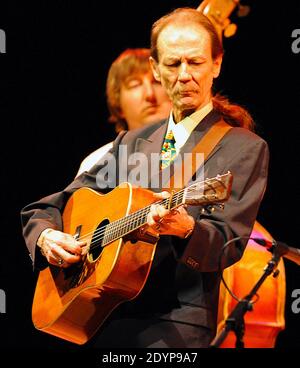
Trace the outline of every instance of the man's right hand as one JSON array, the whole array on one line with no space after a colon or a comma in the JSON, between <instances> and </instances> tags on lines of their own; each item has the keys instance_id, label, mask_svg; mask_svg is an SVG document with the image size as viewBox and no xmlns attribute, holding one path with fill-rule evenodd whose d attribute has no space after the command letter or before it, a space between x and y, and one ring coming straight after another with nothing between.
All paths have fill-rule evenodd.
<instances>
[{"instance_id":1,"label":"man's right hand","mask_svg":"<svg viewBox=\"0 0 300 368\"><path fill-rule=\"evenodd\" d=\"M56 266L65 268L70 266L71 264L79 262L82 258L83 253L83 248L86 244L86 242L81 241L76 241L73 236L53 229L47 228L41 234L38 240L37 244L40 248L42 253L47 259L49 263Z\"/></svg>"}]
</instances>

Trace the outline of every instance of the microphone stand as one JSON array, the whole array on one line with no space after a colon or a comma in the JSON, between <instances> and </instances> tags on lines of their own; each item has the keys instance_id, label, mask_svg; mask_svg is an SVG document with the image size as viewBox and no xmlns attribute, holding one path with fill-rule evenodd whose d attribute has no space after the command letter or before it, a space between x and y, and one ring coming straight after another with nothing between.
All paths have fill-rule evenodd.
<instances>
[{"instance_id":1,"label":"microphone stand","mask_svg":"<svg viewBox=\"0 0 300 368\"><path fill-rule=\"evenodd\" d=\"M213 340L209 347L214 348L218 348L222 343L225 339L230 331L234 331L236 338L236 348L244 348L244 343L243 339L245 330L244 316L247 311L253 310L253 304L252 299L256 294L258 290L268 276L273 272L273 277L277 277L280 271L275 269L281 257L280 251L277 251L275 246L273 250L273 255L271 259L267 264L264 269L264 273L252 289L249 294L239 301L227 318L225 322L225 325L219 334Z\"/></svg>"}]
</instances>

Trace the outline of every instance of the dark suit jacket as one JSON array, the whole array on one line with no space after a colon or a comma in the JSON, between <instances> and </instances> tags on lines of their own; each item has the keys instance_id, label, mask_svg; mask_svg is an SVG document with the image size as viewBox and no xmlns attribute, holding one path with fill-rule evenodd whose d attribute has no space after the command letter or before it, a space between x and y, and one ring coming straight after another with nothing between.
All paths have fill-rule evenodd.
<instances>
[{"instance_id":1,"label":"dark suit jacket","mask_svg":"<svg viewBox=\"0 0 300 368\"><path fill-rule=\"evenodd\" d=\"M110 323L112 327L116 320L123 320L125 326L128 322L135 334L131 336L135 341L127 346L148 346L193 347L206 346L215 333L216 325L220 276L218 268L222 248L225 242L237 236L249 237L266 187L269 155L266 142L252 132L242 128L232 128L215 148L204 165L204 177L211 177L231 171L234 177L231 195L223 210L217 209L210 214L200 214L200 207L188 207L188 212L196 219L196 227L190 238L184 240L171 236L162 236L159 242L151 271L143 291L133 301L125 303L116 310L104 329L103 335L108 346ZM96 164L90 171L82 174L63 191L49 196L25 207L22 211L22 218L24 237L33 261L38 268L43 266L43 258L36 249L36 242L41 232L46 228L62 229L61 213L70 194L84 185L98 190L97 175L102 166ZM136 130L122 133L117 137L111 152L119 161L115 179L118 185L120 167L128 166L128 171L134 167L128 165L125 155L118 156L119 144L126 145L128 154L135 152L143 152L149 159L151 153L160 153L168 122L162 122ZM212 111L202 121L192 133L180 153L189 152L208 130L220 117L216 111ZM246 242L243 240L229 244L222 257L222 268L230 266L241 258ZM120 324L116 326L118 332L113 341L120 339L114 346L124 346L125 341L130 341L129 331L126 326L122 341ZM150 333L153 344L144 338L146 329L153 325L157 326ZM139 321L140 325L134 330L132 321ZM164 340L162 344L154 345L159 339Z\"/></svg>"}]
</instances>

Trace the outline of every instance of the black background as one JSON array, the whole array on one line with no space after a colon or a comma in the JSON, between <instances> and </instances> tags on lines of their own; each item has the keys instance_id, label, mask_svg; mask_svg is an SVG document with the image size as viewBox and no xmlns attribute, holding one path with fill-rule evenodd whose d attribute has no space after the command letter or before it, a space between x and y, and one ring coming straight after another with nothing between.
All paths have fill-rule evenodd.
<instances>
[{"instance_id":1,"label":"black background","mask_svg":"<svg viewBox=\"0 0 300 368\"><path fill-rule=\"evenodd\" d=\"M19 214L21 208L31 202L65 187L75 175L82 159L89 153L115 137L114 130L107 122L108 114L105 101L105 81L109 66L119 53L128 47L148 47L151 23L162 15L176 7L185 6L197 7L199 2L184 0L142 1L138 3L120 0L107 2L95 1L40 1L36 4L18 1L0 2L0 28L6 31L7 53L0 55L1 101L1 226L2 239L1 250L0 289L5 290L7 299L7 313L1 315L1 346L13 348L68 348L68 344L33 329L30 312L36 276L32 273L31 263L21 233ZM249 109L258 124L260 134L269 144L271 154L269 184L258 218L275 239L282 240L291 246L300 248L299 237L299 187L297 178L299 169L300 77L300 55L292 52L292 31L300 26L300 6L298 0L289 0L283 5L272 0L262 1L243 1L252 7L250 14L244 18L238 18L235 13L231 19L237 22L238 30L235 36L224 41L225 53L221 76L216 83L216 89ZM300 267L285 259L287 284L286 307L286 329L278 337L277 348L300 348L300 314L291 313L292 290L300 288Z\"/></svg>"}]
</instances>

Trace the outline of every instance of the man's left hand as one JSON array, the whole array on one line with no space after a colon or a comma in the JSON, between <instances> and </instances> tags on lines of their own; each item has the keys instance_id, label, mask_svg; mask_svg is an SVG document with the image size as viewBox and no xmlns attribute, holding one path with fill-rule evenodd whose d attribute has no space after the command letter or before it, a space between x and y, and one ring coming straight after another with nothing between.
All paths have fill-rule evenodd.
<instances>
[{"instance_id":1,"label":"man's left hand","mask_svg":"<svg viewBox=\"0 0 300 368\"><path fill-rule=\"evenodd\" d=\"M152 228L158 233L162 235L172 235L177 236L183 239L187 237L191 234L193 230L195 225L195 221L193 217L188 214L184 207L185 206L180 206L175 209L171 210L166 209L163 205L157 204L152 204L149 213L147 217L147 224ZM171 195L166 191L159 193L154 193L154 196L159 199L166 199Z\"/></svg>"}]
</instances>

